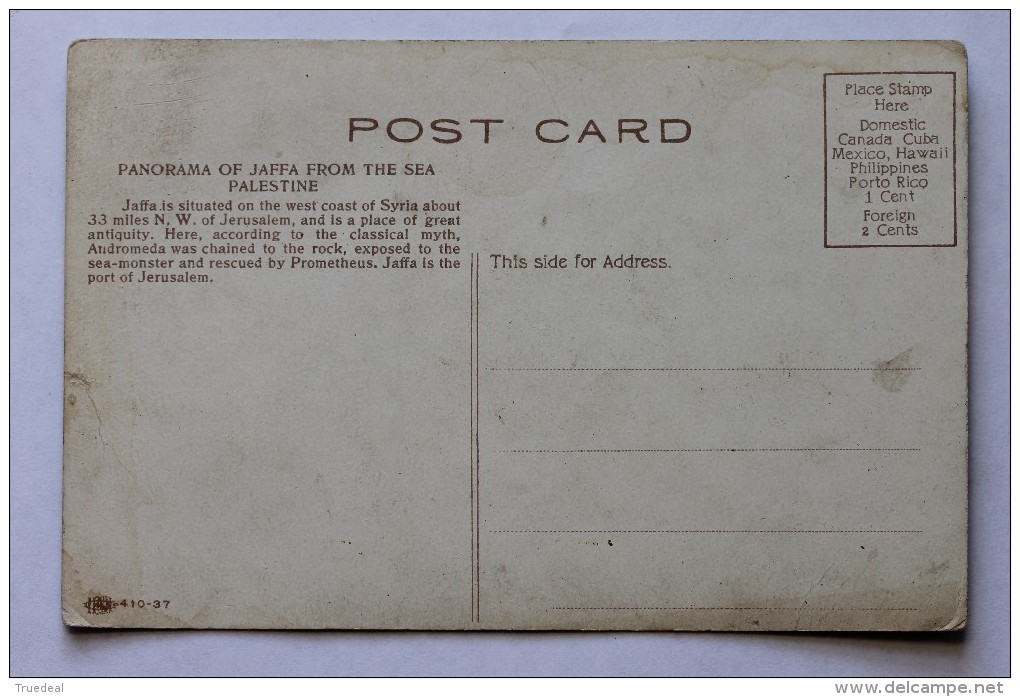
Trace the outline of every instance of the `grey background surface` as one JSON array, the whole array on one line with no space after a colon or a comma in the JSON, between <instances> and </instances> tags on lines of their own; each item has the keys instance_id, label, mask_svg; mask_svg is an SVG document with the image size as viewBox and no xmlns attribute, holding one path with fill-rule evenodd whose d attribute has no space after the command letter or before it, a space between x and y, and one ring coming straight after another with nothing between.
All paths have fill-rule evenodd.
<instances>
[{"instance_id":1,"label":"grey background surface","mask_svg":"<svg viewBox=\"0 0 1020 697\"><path fill-rule=\"evenodd\" d=\"M10 672L11 676L214 675L812 675L920 675L1001 676L1009 673L1009 153L1009 12L446 12L30 12L11 14L10 435ZM612 633L568 634L333 632L72 632L62 626L59 611L62 395L63 227L66 49L74 39L95 37L181 38L438 39L956 39L968 47L970 78L970 345L971 349L970 616L966 632L950 636Z\"/></svg>"}]
</instances>

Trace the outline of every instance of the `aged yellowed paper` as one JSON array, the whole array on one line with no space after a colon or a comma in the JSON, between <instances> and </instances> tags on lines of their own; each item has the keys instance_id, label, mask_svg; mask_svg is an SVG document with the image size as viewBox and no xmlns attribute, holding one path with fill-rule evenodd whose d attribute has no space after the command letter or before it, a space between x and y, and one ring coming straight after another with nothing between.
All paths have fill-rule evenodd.
<instances>
[{"instance_id":1,"label":"aged yellowed paper","mask_svg":"<svg viewBox=\"0 0 1020 697\"><path fill-rule=\"evenodd\" d=\"M965 626L967 601L967 68L964 47L948 42L336 42L95 40L70 47L68 85L63 618L68 625L102 627L805 630L953 630Z\"/></svg>"}]
</instances>

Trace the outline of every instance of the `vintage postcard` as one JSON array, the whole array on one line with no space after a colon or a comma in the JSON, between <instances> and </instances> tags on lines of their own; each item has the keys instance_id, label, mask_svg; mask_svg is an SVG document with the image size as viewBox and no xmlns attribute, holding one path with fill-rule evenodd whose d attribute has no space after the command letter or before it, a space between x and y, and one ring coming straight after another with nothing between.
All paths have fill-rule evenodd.
<instances>
[{"instance_id":1,"label":"vintage postcard","mask_svg":"<svg viewBox=\"0 0 1020 697\"><path fill-rule=\"evenodd\" d=\"M63 619L77 627L668 630L955 630L965 626L967 609L967 64L964 46L949 42L389 42L87 40L69 47L67 162Z\"/></svg>"}]
</instances>

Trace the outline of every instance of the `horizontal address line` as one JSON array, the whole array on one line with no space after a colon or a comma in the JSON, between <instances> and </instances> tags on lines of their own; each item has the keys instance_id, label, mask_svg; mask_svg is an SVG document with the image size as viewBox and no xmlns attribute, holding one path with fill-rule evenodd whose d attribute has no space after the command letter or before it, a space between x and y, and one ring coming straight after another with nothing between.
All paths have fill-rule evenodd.
<instances>
[{"instance_id":1,"label":"horizontal address line","mask_svg":"<svg viewBox=\"0 0 1020 697\"><path fill-rule=\"evenodd\" d=\"M529 529L525 530L490 530L490 533L525 534L650 534L695 534L706 533L753 534L809 534L820 533L843 534L872 533L895 534L921 534L923 530L886 530L864 529L853 530L835 529L814 530L794 529L781 530L775 529L727 529L639 530L620 529L610 530L550 530Z\"/></svg>"},{"instance_id":2,"label":"horizontal address line","mask_svg":"<svg viewBox=\"0 0 1020 697\"><path fill-rule=\"evenodd\" d=\"M777 448L766 447L762 448L685 448L663 449L508 449L498 451L504 453L699 453L732 452L736 453L751 452L850 452L920 452L921 448L880 447L838 448Z\"/></svg>"},{"instance_id":3,"label":"horizontal address line","mask_svg":"<svg viewBox=\"0 0 1020 697\"><path fill-rule=\"evenodd\" d=\"M766 611L822 611L826 612L843 611L904 611L917 612L919 608L873 607L846 607L842 608L824 607L729 607L697 606L645 606L619 607L577 606L573 607L563 606L557 606L550 609L557 610L572 610L591 611L595 610L622 611L639 611L643 610L666 611L702 611L725 610Z\"/></svg>"},{"instance_id":4,"label":"horizontal address line","mask_svg":"<svg viewBox=\"0 0 1020 697\"><path fill-rule=\"evenodd\" d=\"M743 371L747 372L766 371L788 372L799 371L832 372L854 371L877 372L900 371L920 371L920 367L763 367L491 367L487 370L494 371L583 371L593 372L616 371L658 371L662 372L673 371L677 372L718 371Z\"/></svg>"}]
</instances>

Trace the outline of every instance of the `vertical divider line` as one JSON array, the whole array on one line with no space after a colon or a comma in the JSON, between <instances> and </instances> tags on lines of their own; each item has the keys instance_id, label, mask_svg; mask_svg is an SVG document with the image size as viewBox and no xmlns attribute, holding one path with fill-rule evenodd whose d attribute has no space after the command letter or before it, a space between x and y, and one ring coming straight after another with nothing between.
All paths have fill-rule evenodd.
<instances>
[{"instance_id":1,"label":"vertical divider line","mask_svg":"<svg viewBox=\"0 0 1020 697\"><path fill-rule=\"evenodd\" d=\"M476 592L477 585L476 570L476 540L475 531L477 527L476 517L475 450L474 446L476 425L475 420L476 411L475 404L475 334L474 330L475 318L475 309L474 254L471 259L469 282L469 458L470 476L471 556L470 560L471 582L471 622L477 621L476 614L477 603Z\"/></svg>"},{"instance_id":2,"label":"vertical divider line","mask_svg":"<svg viewBox=\"0 0 1020 697\"><path fill-rule=\"evenodd\" d=\"M475 479L474 483L475 493L475 582L475 621L480 621L480 581L481 577L480 566L480 530L481 526L480 507L480 296L480 255L476 253L473 260L475 309L474 310L475 358L474 362L475 422Z\"/></svg>"}]
</instances>

